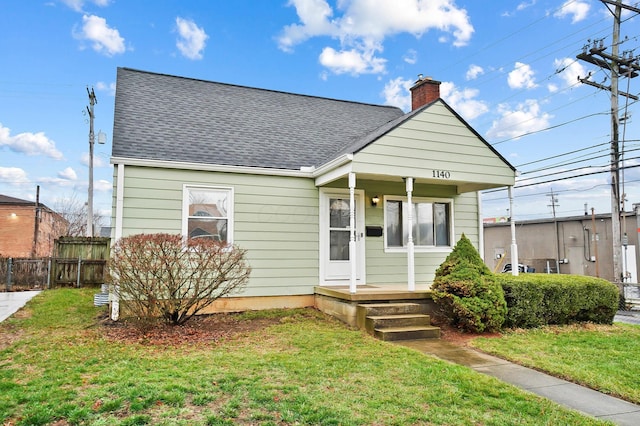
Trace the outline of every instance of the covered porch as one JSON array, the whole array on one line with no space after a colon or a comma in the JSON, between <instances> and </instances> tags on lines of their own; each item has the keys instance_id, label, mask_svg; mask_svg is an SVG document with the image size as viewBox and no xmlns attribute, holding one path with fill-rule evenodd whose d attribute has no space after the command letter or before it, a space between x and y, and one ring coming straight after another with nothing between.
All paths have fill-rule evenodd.
<instances>
[{"instance_id":1,"label":"covered porch","mask_svg":"<svg viewBox=\"0 0 640 426\"><path fill-rule=\"evenodd\" d=\"M515 169L445 103L437 98L356 141L334 160L321 166L309 168L320 194L319 207L319 286L335 288L347 285L349 293L385 294L382 289L391 284L403 293L426 289L433 280L435 272L462 234L466 235L481 254L483 250L481 199L478 191L513 186L515 179ZM427 80L420 83L430 87L438 82Z\"/></svg>"}]
</instances>

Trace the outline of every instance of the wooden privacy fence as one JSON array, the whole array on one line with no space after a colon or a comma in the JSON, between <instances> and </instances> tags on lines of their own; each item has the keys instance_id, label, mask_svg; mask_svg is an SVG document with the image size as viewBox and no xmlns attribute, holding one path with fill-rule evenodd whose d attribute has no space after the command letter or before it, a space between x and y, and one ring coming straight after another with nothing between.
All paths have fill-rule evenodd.
<instances>
[{"instance_id":1,"label":"wooden privacy fence","mask_svg":"<svg viewBox=\"0 0 640 426\"><path fill-rule=\"evenodd\" d=\"M72 237L63 237L55 241L54 256L43 258L0 258L0 291L12 291L27 290L35 288L52 288L74 286L78 287L87 286L98 286L104 283L106 278L106 266L109 258L110 238Z\"/></svg>"},{"instance_id":2,"label":"wooden privacy fence","mask_svg":"<svg viewBox=\"0 0 640 426\"><path fill-rule=\"evenodd\" d=\"M105 282L106 263L109 259L110 247L110 239L93 237L62 237L55 241L54 250L54 257L56 261L52 263L51 274L51 283L54 287L75 285L80 286L86 285L91 286L99 285Z\"/></svg>"}]
</instances>

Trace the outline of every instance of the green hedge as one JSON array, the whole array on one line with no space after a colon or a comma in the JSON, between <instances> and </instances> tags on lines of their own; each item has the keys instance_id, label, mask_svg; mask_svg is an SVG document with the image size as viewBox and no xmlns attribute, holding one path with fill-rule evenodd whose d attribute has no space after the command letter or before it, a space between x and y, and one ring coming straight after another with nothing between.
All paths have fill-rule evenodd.
<instances>
[{"instance_id":1,"label":"green hedge","mask_svg":"<svg viewBox=\"0 0 640 426\"><path fill-rule=\"evenodd\" d=\"M523 274L516 276L509 274L498 274L497 279L503 288L508 311L505 320L504 326L512 328L531 328L546 325L556 324L560 325L584 321L605 324L611 324L618 308L619 294L618 288L610 282L603 279L585 276L553 274Z\"/></svg>"}]
</instances>

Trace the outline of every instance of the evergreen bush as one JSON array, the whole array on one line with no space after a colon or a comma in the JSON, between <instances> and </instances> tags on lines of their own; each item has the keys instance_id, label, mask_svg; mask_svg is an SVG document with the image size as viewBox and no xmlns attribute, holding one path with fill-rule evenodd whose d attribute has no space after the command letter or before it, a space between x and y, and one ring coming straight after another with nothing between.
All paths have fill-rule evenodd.
<instances>
[{"instance_id":1,"label":"evergreen bush","mask_svg":"<svg viewBox=\"0 0 640 426\"><path fill-rule=\"evenodd\" d=\"M468 238L463 234L453 250L436 271L435 278L432 286L434 302L440 307L445 317L456 327L470 332L499 331L505 319L507 308L502 288L498 283L494 274L489 270Z\"/></svg>"}]
</instances>

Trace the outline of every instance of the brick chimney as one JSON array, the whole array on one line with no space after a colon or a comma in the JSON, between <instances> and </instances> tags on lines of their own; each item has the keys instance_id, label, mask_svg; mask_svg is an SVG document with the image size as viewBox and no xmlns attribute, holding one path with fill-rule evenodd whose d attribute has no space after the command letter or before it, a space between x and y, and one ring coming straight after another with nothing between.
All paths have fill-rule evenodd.
<instances>
[{"instance_id":1,"label":"brick chimney","mask_svg":"<svg viewBox=\"0 0 640 426\"><path fill-rule=\"evenodd\" d=\"M418 77L418 79L410 89L412 100L412 110L415 110L440 98L440 92L439 87L442 82L434 80L430 77L423 77L421 73Z\"/></svg>"}]
</instances>

